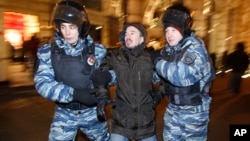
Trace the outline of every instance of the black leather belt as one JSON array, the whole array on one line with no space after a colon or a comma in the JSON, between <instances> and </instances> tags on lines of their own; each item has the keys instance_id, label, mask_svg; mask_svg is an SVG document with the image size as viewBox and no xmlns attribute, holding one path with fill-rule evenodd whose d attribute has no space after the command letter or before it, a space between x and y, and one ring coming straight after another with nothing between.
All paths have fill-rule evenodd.
<instances>
[{"instance_id":1,"label":"black leather belt","mask_svg":"<svg viewBox=\"0 0 250 141\"><path fill-rule=\"evenodd\" d=\"M200 105L202 104L202 100L200 96L198 95L195 96L191 98L186 98L181 95L170 95L170 102L175 105L182 106L195 106Z\"/></svg>"},{"instance_id":2,"label":"black leather belt","mask_svg":"<svg viewBox=\"0 0 250 141\"><path fill-rule=\"evenodd\" d=\"M81 103L77 102L72 102L70 103L56 103L59 107L66 108L73 110L82 110L88 108L89 108L89 107ZM96 106L95 104L94 106Z\"/></svg>"}]
</instances>

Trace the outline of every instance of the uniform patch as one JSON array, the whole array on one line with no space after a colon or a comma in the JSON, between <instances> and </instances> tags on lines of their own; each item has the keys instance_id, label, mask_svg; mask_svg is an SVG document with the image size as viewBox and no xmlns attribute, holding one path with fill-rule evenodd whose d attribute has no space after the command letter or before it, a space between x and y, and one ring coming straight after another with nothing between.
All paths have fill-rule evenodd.
<instances>
[{"instance_id":1,"label":"uniform patch","mask_svg":"<svg viewBox=\"0 0 250 141\"><path fill-rule=\"evenodd\" d=\"M192 64L196 58L197 56L193 53L187 52L184 57L184 61L183 59L184 63L188 64Z\"/></svg>"}]
</instances>

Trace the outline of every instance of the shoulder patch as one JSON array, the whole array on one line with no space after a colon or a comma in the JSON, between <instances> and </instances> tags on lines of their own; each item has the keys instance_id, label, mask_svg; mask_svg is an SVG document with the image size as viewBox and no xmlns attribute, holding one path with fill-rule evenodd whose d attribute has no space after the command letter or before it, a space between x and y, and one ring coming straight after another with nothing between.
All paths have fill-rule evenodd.
<instances>
[{"instance_id":1,"label":"shoulder patch","mask_svg":"<svg viewBox=\"0 0 250 141\"><path fill-rule=\"evenodd\" d=\"M193 53L187 52L185 55L183 60L185 64L192 64L195 60L197 56Z\"/></svg>"}]
</instances>

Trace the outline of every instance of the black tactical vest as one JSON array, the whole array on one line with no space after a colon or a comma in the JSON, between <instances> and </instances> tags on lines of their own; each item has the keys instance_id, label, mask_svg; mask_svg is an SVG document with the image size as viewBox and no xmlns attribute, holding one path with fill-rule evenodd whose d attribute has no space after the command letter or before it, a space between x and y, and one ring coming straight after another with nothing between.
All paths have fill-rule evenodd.
<instances>
[{"instance_id":1,"label":"black tactical vest","mask_svg":"<svg viewBox=\"0 0 250 141\"><path fill-rule=\"evenodd\" d=\"M166 89L168 93L171 104L172 103L176 105L184 106L185 105L191 105L196 106L194 105L199 105L202 103L201 98L200 96L202 92L200 90L200 82L196 82L196 83L190 86L181 87L175 86L169 83L166 83ZM188 47L187 45L187 47L174 53L173 55L165 55L164 58L168 62L178 62L182 59L184 54ZM187 57L184 59L185 63L190 64L191 64L194 59L192 55L190 53L189 57Z\"/></svg>"},{"instance_id":2,"label":"black tactical vest","mask_svg":"<svg viewBox=\"0 0 250 141\"><path fill-rule=\"evenodd\" d=\"M81 88L90 88L92 87L92 83L89 79L90 75L93 71L94 69L94 65L92 66L88 65L87 62L88 57L94 53L94 45L92 44L91 46L84 48L81 54L77 56L72 56L66 55L66 54L63 48L59 48L56 44L57 43L52 43L51 59L53 68L55 73L55 80L64 84L71 86L71 87L80 89Z\"/></svg>"}]
</instances>

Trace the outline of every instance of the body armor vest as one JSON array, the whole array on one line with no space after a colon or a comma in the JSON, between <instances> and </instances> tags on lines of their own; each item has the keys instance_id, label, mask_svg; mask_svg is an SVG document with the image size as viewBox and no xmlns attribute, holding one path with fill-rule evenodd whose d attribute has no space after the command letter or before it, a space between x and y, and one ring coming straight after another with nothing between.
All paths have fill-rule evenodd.
<instances>
[{"instance_id":1,"label":"body armor vest","mask_svg":"<svg viewBox=\"0 0 250 141\"><path fill-rule=\"evenodd\" d=\"M94 69L94 65L92 66L91 66L87 64L87 60L90 54L94 50L89 51L89 47L84 48L81 54L77 56L72 56L66 55L63 48L59 48L54 42L52 45L52 50L51 54L52 64L55 74L55 79L59 82L61 82L74 88L80 89L81 88L90 88L92 83L90 79L89 78Z\"/></svg>"},{"instance_id":2,"label":"body armor vest","mask_svg":"<svg viewBox=\"0 0 250 141\"><path fill-rule=\"evenodd\" d=\"M194 85L184 87L174 86L172 84L168 83L166 85L166 89L169 95L170 101L173 104L182 106L187 105L193 105L191 106L200 105L202 102L201 97L200 84L198 81L197 83L193 84ZM185 52L187 48L187 47L184 49L179 51L173 55L168 55L163 58L169 62L178 62L182 59Z\"/></svg>"},{"instance_id":3,"label":"body armor vest","mask_svg":"<svg viewBox=\"0 0 250 141\"><path fill-rule=\"evenodd\" d=\"M89 78L92 73L94 69L94 65L91 66L87 64L87 60L89 56L94 54L94 45L92 44L91 46L84 48L80 55L76 56L72 56L66 55L66 54L63 48L59 48L56 44L57 43L52 43L51 58L52 64L55 74L55 80L62 83L72 87L75 89L90 88L92 87L92 82ZM74 102L66 103L57 103L60 107L67 108L75 110L79 110L87 108L84 104L77 102L72 101Z\"/></svg>"}]
</instances>

